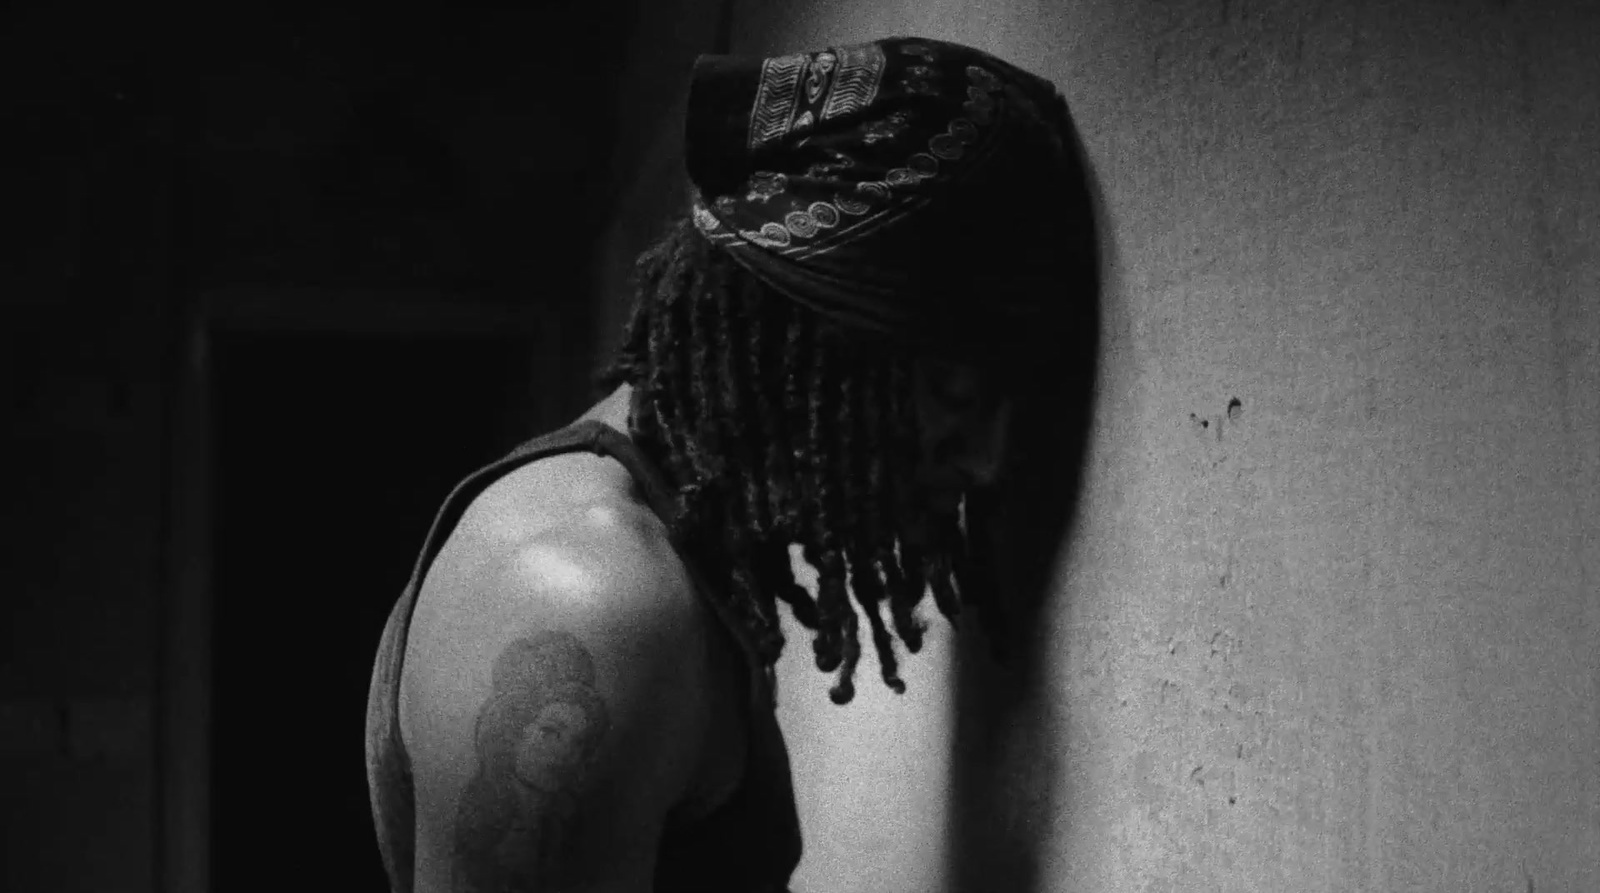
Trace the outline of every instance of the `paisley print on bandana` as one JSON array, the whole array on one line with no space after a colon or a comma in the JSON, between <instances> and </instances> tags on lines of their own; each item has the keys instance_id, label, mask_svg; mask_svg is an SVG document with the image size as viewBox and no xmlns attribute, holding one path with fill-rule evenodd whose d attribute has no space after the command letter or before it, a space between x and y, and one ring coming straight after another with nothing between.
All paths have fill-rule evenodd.
<instances>
[{"instance_id":1,"label":"paisley print on bandana","mask_svg":"<svg viewBox=\"0 0 1600 893\"><path fill-rule=\"evenodd\" d=\"M799 97L798 84L803 70L807 67L808 57L802 53L768 59L763 64L760 86L751 114L749 130L749 146L753 149L777 139L787 133L792 120L796 103Z\"/></svg>"},{"instance_id":2,"label":"paisley print on bandana","mask_svg":"<svg viewBox=\"0 0 1600 893\"><path fill-rule=\"evenodd\" d=\"M960 257L1007 250L1048 263L1048 237L1037 233L1076 223L1077 217L1048 204L1079 173L1062 146L1070 120L1060 93L1047 81L974 48L920 38L894 38L758 60L727 56L700 57L691 86L685 152L691 180L694 224L707 239L780 291L844 322L891 330L933 311L917 306L934 292L960 291L934 273ZM966 240L929 251L937 235L958 233Z\"/></svg>"},{"instance_id":3,"label":"paisley print on bandana","mask_svg":"<svg viewBox=\"0 0 1600 893\"><path fill-rule=\"evenodd\" d=\"M715 213L701 214L706 205L696 202L695 223L713 241L741 240L788 254L827 249L827 245L812 246L809 241L836 228L842 216L866 218L858 223L880 225L895 215L891 199L942 175L941 163L960 162L983 137L981 128L992 123L997 95L1003 95L1003 83L993 72L975 63L956 68L962 77L967 117L950 118L942 131L929 136L923 150L905 154L903 163L884 170L879 180L857 180L852 195L836 194L808 203L788 211L758 226L724 227L723 220L738 216L725 195L714 200ZM748 137L749 146L758 147L798 136L824 121L862 112L880 95L887 57L881 44L869 44L770 58L763 62ZM899 55L917 60L903 67L899 83L902 95L939 96L938 54L922 43L901 45ZM861 123L854 136L860 146L898 146L917 120L911 109L901 107ZM783 200L791 182L782 172L759 171L749 176L744 201L752 206ZM859 163L835 144L826 150L834 165L816 161L802 171L806 179L825 180L831 168L841 171ZM854 225L832 235L843 236L859 232ZM796 146L809 146L813 137L809 132Z\"/></svg>"},{"instance_id":4,"label":"paisley print on bandana","mask_svg":"<svg viewBox=\"0 0 1600 893\"><path fill-rule=\"evenodd\" d=\"M982 136L979 126L989 124L1002 83L995 73L973 63L962 67L968 117L952 118L942 133L932 133L923 152L910 152L902 164L890 167L878 181L857 181L852 195L834 195L788 212L758 227L722 227L722 218L733 216L724 196L714 201L718 213L700 214L707 207L696 202L694 221L704 235L725 242L731 237L788 254L827 248L807 243L837 226L840 214L863 219L862 224L882 224L884 215L894 213L889 200L941 175L940 162L959 162ZM816 123L867 109L879 94L887 59L882 46L874 44L792 55L765 60L750 120L749 146L757 147L811 130ZM903 68L899 84L906 95L938 96L939 72L930 64L940 57L930 47L916 44L901 47L901 54L919 60ZM896 146L916 120L911 110L900 107L859 126L856 136L862 146ZM744 200L754 206L782 199L790 178L771 171L751 173ZM854 165L857 160L830 146L836 169ZM828 165L813 163L802 174L809 179L825 179ZM808 133L796 146L811 146ZM849 234L857 227L848 227L837 235Z\"/></svg>"},{"instance_id":5,"label":"paisley print on bandana","mask_svg":"<svg viewBox=\"0 0 1600 893\"><path fill-rule=\"evenodd\" d=\"M833 87L822 108L820 118L825 120L855 113L869 106L877 95L886 60L882 49L875 45L843 47L838 50L839 68Z\"/></svg>"},{"instance_id":6,"label":"paisley print on bandana","mask_svg":"<svg viewBox=\"0 0 1600 893\"><path fill-rule=\"evenodd\" d=\"M756 202L764 202L782 193L788 184L788 179L785 174L762 171L756 173L751 176L748 190L747 201Z\"/></svg>"}]
</instances>

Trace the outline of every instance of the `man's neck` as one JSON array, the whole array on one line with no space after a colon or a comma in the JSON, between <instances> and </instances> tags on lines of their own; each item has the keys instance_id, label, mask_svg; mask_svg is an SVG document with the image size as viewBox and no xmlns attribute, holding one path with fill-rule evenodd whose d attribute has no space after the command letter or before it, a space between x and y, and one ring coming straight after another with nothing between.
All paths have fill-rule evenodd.
<instances>
[{"instance_id":1,"label":"man's neck","mask_svg":"<svg viewBox=\"0 0 1600 893\"><path fill-rule=\"evenodd\" d=\"M623 384L610 394L594 405L580 417L577 421L598 420L625 434L630 434L630 416L633 406L634 390L631 385Z\"/></svg>"}]
</instances>

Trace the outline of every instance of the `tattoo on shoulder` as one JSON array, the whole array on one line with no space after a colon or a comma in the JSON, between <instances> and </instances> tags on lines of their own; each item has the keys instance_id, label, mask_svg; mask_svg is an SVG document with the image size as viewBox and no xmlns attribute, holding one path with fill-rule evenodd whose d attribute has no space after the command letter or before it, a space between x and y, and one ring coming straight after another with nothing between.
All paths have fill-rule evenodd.
<instances>
[{"instance_id":1,"label":"tattoo on shoulder","mask_svg":"<svg viewBox=\"0 0 1600 893\"><path fill-rule=\"evenodd\" d=\"M476 771L463 791L456 816L454 889L459 893L533 893L561 883L560 873L579 831L579 794L610 724L605 702L596 691L594 658L577 637L563 631L543 631L514 641L494 660L491 692L479 711L475 726Z\"/></svg>"}]
</instances>

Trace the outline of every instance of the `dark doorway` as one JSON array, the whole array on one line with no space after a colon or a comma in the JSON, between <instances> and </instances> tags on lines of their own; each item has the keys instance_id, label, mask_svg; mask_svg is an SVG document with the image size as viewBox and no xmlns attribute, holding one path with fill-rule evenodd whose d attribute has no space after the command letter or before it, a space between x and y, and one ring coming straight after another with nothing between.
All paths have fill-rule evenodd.
<instances>
[{"instance_id":1,"label":"dark doorway","mask_svg":"<svg viewBox=\"0 0 1600 893\"><path fill-rule=\"evenodd\" d=\"M363 760L363 725L367 687L381 627L406 581L435 511L457 480L553 423L542 415L529 337L523 335L366 335L271 331L220 331L213 337L211 409L214 465L214 602L211 752L211 889L234 891L298 889L334 885L352 893L387 891L370 816Z\"/></svg>"}]
</instances>

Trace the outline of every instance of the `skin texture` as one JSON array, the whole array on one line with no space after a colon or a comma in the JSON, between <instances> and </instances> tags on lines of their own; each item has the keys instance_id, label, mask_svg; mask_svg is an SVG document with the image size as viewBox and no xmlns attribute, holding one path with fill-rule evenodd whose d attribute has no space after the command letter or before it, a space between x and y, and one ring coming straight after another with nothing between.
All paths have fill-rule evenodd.
<instances>
[{"instance_id":1,"label":"skin texture","mask_svg":"<svg viewBox=\"0 0 1600 893\"><path fill-rule=\"evenodd\" d=\"M568 632L545 631L514 641L497 656L493 670L493 689L476 716L474 750L478 769L461 794L455 824L456 869L452 888L460 893L493 893L544 890L561 881L559 867L574 861L567 842L581 836L578 793L584 789L584 777L611 725L605 701L596 691L594 660L582 643Z\"/></svg>"},{"instance_id":2,"label":"skin texture","mask_svg":"<svg viewBox=\"0 0 1600 893\"><path fill-rule=\"evenodd\" d=\"M438 552L418 595L408 636L400 690L400 729L415 779L416 848L413 860L416 893L455 891L640 891L649 889L663 827L683 803L726 791L723 767L741 768L722 744L740 732L713 710L744 677L728 674L707 607L697 599L657 517L638 504L633 480L621 463L578 450L523 465L497 479L473 499Z\"/></svg>"}]
</instances>

